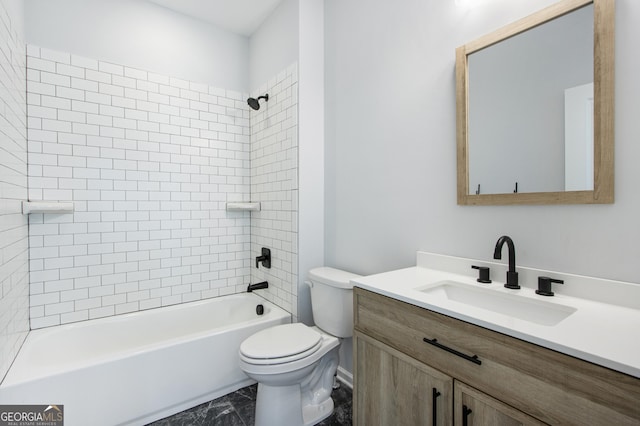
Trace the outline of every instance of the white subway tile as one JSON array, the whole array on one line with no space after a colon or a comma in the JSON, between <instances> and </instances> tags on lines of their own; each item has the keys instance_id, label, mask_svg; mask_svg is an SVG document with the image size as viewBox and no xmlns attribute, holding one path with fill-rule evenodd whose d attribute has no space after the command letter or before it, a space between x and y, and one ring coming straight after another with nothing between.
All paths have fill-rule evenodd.
<instances>
[{"instance_id":1,"label":"white subway tile","mask_svg":"<svg viewBox=\"0 0 640 426\"><path fill-rule=\"evenodd\" d=\"M92 135L99 135L100 133L100 127L96 125L91 125L79 123L72 123L73 129L73 133L77 134Z\"/></svg>"},{"instance_id":2,"label":"white subway tile","mask_svg":"<svg viewBox=\"0 0 640 426\"><path fill-rule=\"evenodd\" d=\"M44 293L54 293L66 291L74 289L74 281L71 279L67 280L48 281L44 285ZM60 300L62 298L55 298ZM56 301L50 303L56 303Z\"/></svg>"},{"instance_id":3,"label":"white subway tile","mask_svg":"<svg viewBox=\"0 0 640 426\"><path fill-rule=\"evenodd\" d=\"M136 80L132 78L114 75L113 77L112 75L112 84L114 85L131 88L136 88Z\"/></svg>"},{"instance_id":4,"label":"white subway tile","mask_svg":"<svg viewBox=\"0 0 640 426\"><path fill-rule=\"evenodd\" d=\"M153 102L149 102L142 100L137 100L136 103L138 109L144 111L154 112L158 112L159 111L159 107L157 103Z\"/></svg>"},{"instance_id":5,"label":"white subway tile","mask_svg":"<svg viewBox=\"0 0 640 426\"><path fill-rule=\"evenodd\" d=\"M119 107L115 107L107 105L99 105L99 113L103 115L106 115L116 117L120 117L120 118L124 117L124 108Z\"/></svg>"},{"instance_id":6,"label":"white subway tile","mask_svg":"<svg viewBox=\"0 0 640 426\"><path fill-rule=\"evenodd\" d=\"M50 60L33 57L29 56L27 59L27 67L33 69L44 71L52 72L56 73L56 67L54 62Z\"/></svg>"},{"instance_id":7,"label":"white subway tile","mask_svg":"<svg viewBox=\"0 0 640 426\"><path fill-rule=\"evenodd\" d=\"M39 58L40 56L41 48L37 46L31 44L27 44L26 47L26 52L27 56L37 57Z\"/></svg>"},{"instance_id":8,"label":"white subway tile","mask_svg":"<svg viewBox=\"0 0 640 426\"><path fill-rule=\"evenodd\" d=\"M140 90L148 92L149 96L152 95L160 96L159 93L159 86L158 84L154 82L141 80L137 80L136 83L136 88Z\"/></svg>"},{"instance_id":9,"label":"white subway tile","mask_svg":"<svg viewBox=\"0 0 640 426\"><path fill-rule=\"evenodd\" d=\"M41 71L40 74L40 81L43 83L52 84L58 86L71 87L71 78L68 76L60 75L60 74Z\"/></svg>"},{"instance_id":10,"label":"white subway tile","mask_svg":"<svg viewBox=\"0 0 640 426\"><path fill-rule=\"evenodd\" d=\"M97 265L89 266L88 269L88 275L92 276L96 276L111 274L114 272L114 265L108 264L104 264L102 265Z\"/></svg>"},{"instance_id":11,"label":"white subway tile","mask_svg":"<svg viewBox=\"0 0 640 426\"><path fill-rule=\"evenodd\" d=\"M140 90L128 88L124 88L124 97L129 99L133 99L146 101L147 99L147 92Z\"/></svg>"},{"instance_id":12,"label":"white subway tile","mask_svg":"<svg viewBox=\"0 0 640 426\"><path fill-rule=\"evenodd\" d=\"M82 68L86 68L92 70L98 70L98 61L93 59L75 55L71 54L71 65Z\"/></svg>"},{"instance_id":13,"label":"white subway tile","mask_svg":"<svg viewBox=\"0 0 640 426\"><path fill-rule=\"evenodd\" d=\"M39 58L48 60L65 64L70 64L70 60L71 56L70 54L45 48L39 48L40 52Z\"/></svg>"},{"instance_id":14,"label":"white subway tile","mask_svg":"<svg viewBox=\"0 0 640 426\"><path fill-rule=\"evenodd\" d=\"M58 132L71 132L71 123L69 122L54 120L47 119L43 119L41 124L42 130Z\"/></svg>"},{"instance_id":15,"label":"white subway tile","mask_svg":"<svg viewBox=\"0 0 640 426\"><path fill-rule=\"evenodd\" d=\"M105 127L109 127L113 126L113 118L110 116L105 116L97 114L87 114L86 117L86 123L100 126Z\"/></svg>"},{"instance_id":16,"label":"white subway tile","mask_svg":"<svg viewBox=\"0 0 640 426\"><path fill-rule=\"evenodd\" d=\"M67 121L81 123L86 123L86 113L74 111L58 110L58 119L63 121ZM71 100L66 100L69 101L71 104ZM76 134L72 136L77 136Z\"/></svg>"},{"instance_id":17,"label":"white subway tile","mask_svg":"<svg viewBox=\"0 0 640 426\"><path fill-rule=\"evenodd\" d=\"M32 306L37 306L60 303L60 296L59 292L49 292L44 294L32 295L30 301Z\"/></svg>"},{"instance_id":18,"label":"white subway tile","mask_svg":"<svg viewBox=\"0 0 640 426\"><path fill-rule=\"evenodd\" d=\"M53 326L59 325L61 324L59 316L55 315L51 315L53 316L41 317L37 318L31 317L30 322L31 329L35 329Z\"/></svg>"},{"instance_id":19,"label":"white subway tile","mask_svg":"<svg viewBox=\"0 0 640 426\"><path fill-rule=\"evenodd\" d=\"M124 129L109 127L101 126L100 129L100 136L116 138L123 138L124 136Z\"/></svg>"},{"instance_id":20,"label":"white subway tile","mask_svg":"<svg viewBox=\"0 0 640 426\"><path fill-rule=\"evenodd\" d=\"M74 322L84 321L89 319L89 313L87 310L83 310L77 307L77 302L74 306L75 312L62 313L60 316L60 320L61 324L73 323Z\"/></svg>"},{"instance_id":21,"label":"white subway tile","mask_svg":"<svg viewBox=\"0 0 640 426\"><path fill-rule=\"evenodd\" d=\"M105 83L100 82L99 85L99 93L109 95L116 97L122 97L124 94L125 90L123 87Z\"/></svg>"},{"instance_id":22,"label":"white subway tile","mask_svg":"<svg viewBox=\"0 0 640 426\"><path fill-rule=\"evenodd\" d=\"M161 84L159 87L159 93L164 95L173 96L179 96L180 94L180 89L176 87L167 86Z\"/></svg>"},{"instance_id":23,"label":"white subway tile","mask_svg":"<svg viewBox=\"0 0 640 426\"><path fill-rule=\"evenodd\" d=\"M82 68L74 66L61 63L56 63L56 70L58 74L65 75L73 77L81 78L85 78L85 70Z\"/></svg>"},{"instance_id":24,"label":"white subway tile","mask_svg":"<svg viewBox=\"0 0 640 426\"><path fill-rule=\"evenodd\" d=\"M146 80L148 79L148 75L147 71L142 70L134 68L126 67L124 69L124 75L132 78L142 80Z\"/></svg>"},{"instance_id":25,"label":"white subway tile","mask_svg":"<svg viewBox=\"0 0 640 426\"><path fill-rule=\"evenodd\" d=\"M29 116L33 117L53 119L56 119L57 115L57 110L54 108L33 105L29 105L27 109Z\"/></svg>"},{"instance_id":26,"label":"white subway tile","mask_svg":"<svg viewBox=\"0 0 640 426\"><path fill-rule=\"evenodd\" d=\"M71 110L71 101L68 99L64 99L56 97L44 95L40 95L40 105L43 107L47 107L57 109ZM28 115L33 115L32 113ZM51 117L54 118L56 117Z\"/></svg>"},{"instance_id":27,"label":"white subway tile","mask_svg":"<svg viewBox=\"0 0 640 426\"><path fill-rule=\"evenodd\" d=\"M80 100L84 100L84 91L76 89L58 86L56 86L56 96L63 98L73 99Z\"/></svg>"},{"instance_id":28,"label":"white subway tile","mask_svg":"<svg viewBox=\"0 0 640 426\"><path fill-rule=\"evenodd\" d=\"M97 82L107 84L111 84L111 74L99 71L92 70L88 68L85 72L85 77L87 80L91 80Z\"/></svg>"},{"instance_id":29,"label":"white subway tile","mask_svg":"<svg viewBox=\"0 0 640 426\"><path fill-rule=\"evenodd\" d=\"M73 77L71 80L71 87L77 89L81 90L94 92L98 92L99 88L98 82L89 80L83 78Z\"/></svg>"},{"instance_id":30,"label":"white subway tile","mask_svg":"<svg viewBox=\"0 0 640 426\"><path fill-rule=\"evenodd\" d=\"M149 72L148 75L148 80L152 82L165 85L169 85L170 84L170 80L168 76L166 76Z\"/></svg>"},{"instance_id":31,"label":"white subway tile","mask_svg":"<svg viewBox=\"0 0 640 426\"><path fill-rule=\"evenodd\" d=\"M99 70L106 73L122 76L124 75L124 67L121 65L114 64L106 62L99 61Z\"/></svg>"},{"instance_id":32,"label":"white subway tile","mask_svg":"<svg viewBox=\"0 0 640 426\"><path fill-rule=\"evenodd\" d=\"M103 307L92 309L89 310L89 318L91 319L95 319L109 316L113 316L115 314L115 310L113 306L103 306Z\"/></svg>"},{"instance_id":33,"label":"white subway tile","mask_svg":"<svg viewBox=\"0 0 640 426\"><path fill-rule=\"evenodd\" d=\"M97 297L93 298L87 298L79 300L76 300L75 304L75 308L78 310L82 310L98 308L101 307L102 302L100 297Z\"/></svg>"},{"instance_id":34,"label":"white subway tile","mask_svg":"<svg viewBox=\"0 0 640 426\"><path fill-rule=\"evenodd\" d=\"M110 95L92 92L88 90L85 94L85 99L86 101L103 105L111 105L112 99Z\"/></svg>"},{"instance_id":35,"label":"white subway tile","mask_svg":"<svg viewBox=\"0 0 640 426\"><path fill-rule=\"evenodd\" d=\"M70 178L72 177L72 167L47 166L43 166L42 169L43 175L51 177Z\"/></svg>"},{"instance_id":36,"label":"white subway tile","mask_svg":"<svg viewBox=\"0 0 640 426\"><path fill-rule=\"evenodd\" d=\"M69 235L58 235L56 232L56 235L48 235L44 236L43 243L45 247L56 246L61 246L73 244L73 237Z\"/></svg>"},{"instance_id":37,"label":"white subway tile","mask_svg":"<svg viewBox=\"0 0 640 426\"><path fill-rule=\"evenodd\" d=\"M55 96L56 92L56 86L49 84L38 82L32 81L27 82L27 87L30 93L35 94L39 94Z\"/></svg>"}]
</instances>

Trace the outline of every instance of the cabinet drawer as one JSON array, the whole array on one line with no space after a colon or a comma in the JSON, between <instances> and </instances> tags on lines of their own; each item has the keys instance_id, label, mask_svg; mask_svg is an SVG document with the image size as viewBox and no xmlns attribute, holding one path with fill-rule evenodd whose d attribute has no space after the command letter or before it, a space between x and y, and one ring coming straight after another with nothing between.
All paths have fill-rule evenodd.
<instances>
[{"instance_id":1,"label":"cabinet drawer","mask_svg":"<svg viewBox=\"0 0 640 426\"><path fill-rule=\"evenodd\" d=\"M554 424L595 424L638 425L640 420L640 381L636 378L471 324L359 288L354 288L354 328L428 365L547 423ZM431 340L433 344L426 343L424 339Z\"/></svg>"}]
</instances>

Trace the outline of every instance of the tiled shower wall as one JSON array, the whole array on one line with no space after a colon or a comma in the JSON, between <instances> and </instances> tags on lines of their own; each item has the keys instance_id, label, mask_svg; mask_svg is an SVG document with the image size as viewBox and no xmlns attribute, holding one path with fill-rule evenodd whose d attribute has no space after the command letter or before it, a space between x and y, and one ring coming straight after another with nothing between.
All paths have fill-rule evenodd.
<instances>
[{"instance_id":1,"label":"tiled shower wall","mask_svg":"<svg viewBox=\"0 0 640 426\"><path fill-rule=\"evenodd\" d=\"M27 45L27 92L29 167L29 199L34 200L74 201L74 214L34 214L30 215L31 328L38 328L201 299L245 290L250 277L250 214L225 212L225 201L249 200L250 162L249 109L242 94L115 64Z\"/></svg>"},{"instance_id":2,"label":"tiled shower wall","mask_svg":"<svg viewBox=\"0 0 640 426\"><path fill-rule=\"evenodd\" d=\"M27 159L25 77L25 48L3 3L0 2L0 382L4 376L18 351L29 329L28 309L29 303L28 274L28 227L27 218L21 214L21 201L27 198Z\"/></svg>"},{"instance_id":3,"label":"tiled shower wall","mask_svg":"<svg viewBox=\"0 0 640 426\"><path fill-rule=\"evenodd\" d=\"M251 112L251 196L254 201L261 201L262 211L252 213L251 228L252 282L267 280L269 284L269 290L262 293L265 297L292 313L297 318L298 237L298 69L296 62L261 87L252 96L258 96L269 93L269 102L262 101L260 110ZM270 248L272 253L272 269L255 268L255 257L260 255L262 247Z\"/></svg>"}]
</instances>

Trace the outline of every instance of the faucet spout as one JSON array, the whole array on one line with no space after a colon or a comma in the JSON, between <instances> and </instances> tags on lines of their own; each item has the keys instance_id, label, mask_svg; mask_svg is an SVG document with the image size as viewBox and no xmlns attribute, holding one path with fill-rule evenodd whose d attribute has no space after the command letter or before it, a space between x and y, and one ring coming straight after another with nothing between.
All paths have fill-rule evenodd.
<instances>
[{"instance_id":1,"label":"faucet spout","mask_svg":"<svg viewBox=\"0 0 640 426\"><path fill-rule=\"evenodd\" d=\"M498 260L502 258L502 249L504 244L506 243L508 248L508 262L509 268L506 274L506 283L504 286L511 289L520 289L518 282L518 274L516 271L515 251L515 247L513 241L510 237L506 236L501 236L498 240L495 247L494 252L494 259L498 259Z\"/></svg>"},{"instance_id":2,"label":"faucet spout","mask_svg":"<svg viewBox=\"0 0 640 426\"><path fill-rule=\"evenodd\" d=\"M266 281L248 285L247 292L252 292L255 290L268 288L268 282Z\"/></svg>"}]
</instances>

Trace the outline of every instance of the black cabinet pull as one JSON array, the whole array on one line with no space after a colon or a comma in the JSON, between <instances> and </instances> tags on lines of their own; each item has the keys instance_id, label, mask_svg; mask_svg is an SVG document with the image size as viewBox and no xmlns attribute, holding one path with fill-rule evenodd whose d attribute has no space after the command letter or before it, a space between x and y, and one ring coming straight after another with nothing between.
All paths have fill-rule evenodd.
<instances>
[{"instance_id":1,"label":"black cabinet pull","mask_svg":"<svg viewBox=\"0 0 640 426\"><path fill-rule=\"evenodd\" d=\"M463 405L462 416L462 422L463 426L468 426L468 417L472 412L472 410L465 405Z\"/></svg>"},{"instance_id":2,"label":"black cabinet pull","mask_svg":"<svg viewBox=\"0 0 640 426\"><path fill-rule=\"evenodd\" d=\"M437 339L429 339L425 337L423 341L439 348L463 358L476 364L481 366L481 362L477 355L468 355L437 342Z\"/></svg>"},{"instance_id":3,"label":"black cabinet pull","mask_svg":"<svg viewBox=\"0 0 640 426\"><path fill-rule=\"evenodd\" d=\"M438 425L437 424L437 398L442 394L434 387L432 390L432 402L433 410L432 408L433 420L432 422L434 426Z\"/></svg>"}]
</instances>

